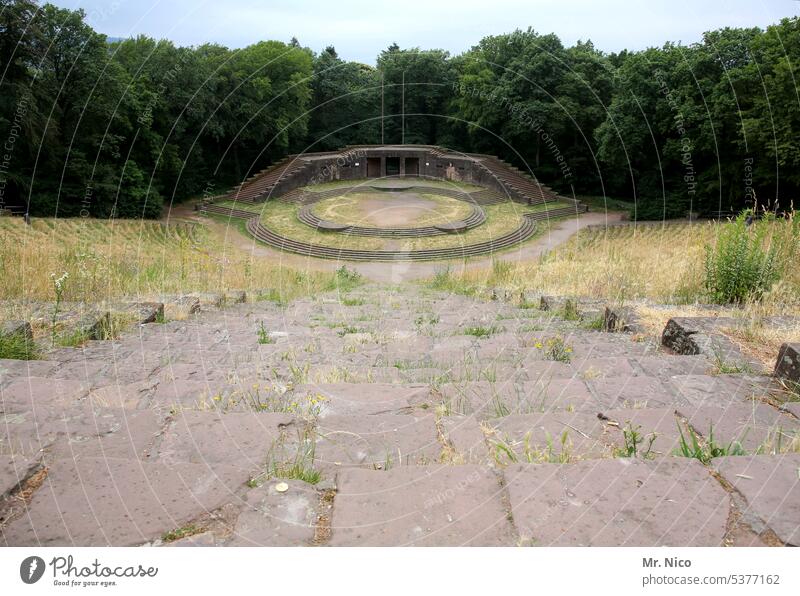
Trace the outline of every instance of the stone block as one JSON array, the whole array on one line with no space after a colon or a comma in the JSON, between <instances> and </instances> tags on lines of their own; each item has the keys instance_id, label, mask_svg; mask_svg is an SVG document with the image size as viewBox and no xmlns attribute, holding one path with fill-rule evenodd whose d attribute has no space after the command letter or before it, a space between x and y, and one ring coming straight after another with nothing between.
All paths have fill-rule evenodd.
<instances>
[{"instance_id":1,"label":"stone block","mask_svg":"<svg viewBox=\"0 0 800 596\"><path fill-rule=\"evenodd\" d=\"M4 322L0 328L0 335L18 337L29 341L33 339L33 334L31 324L27 321L13 320Z\"/></svg>"},{"instance_id":2,"label":"stone block","mask_svg":"<svg viewBox=\"0 0 800 596\"><path fill-rule=\"evenodd\" d=\"M781 346L776 363L774 371L774 375L779 378L787 379L796 383L800 383L800 344L796 343L786 343Z\"/></svg>"},{"instance_id":3,"label":"stone block","mask_svg":"<svg viewBox=\"0 0 800 596\"><path fill-rule=\"evenodd\" d=\"M619 459L580 462L571 465L551 464L508 466L505 474L514 521L524 543L541 546L684 546L721 546L725 535L730 503L727 493L702 464L695 460L683 458L664 458L653 461L639 461L623 457Z\"/></svg>"},{"instance_id":4,"label":"stone block","mask_svg":"<svg viewBox=\"0 0 800 596\"><path fill-rule=\"evenodd\" d=\"M428 466L400 466L387 471L356 469L342 470L337 481L337 493L333 510L331 546L513 546L516 541L507 513L503 506L501 489L494 473L489 467L469 465L449 466L432 465Z\"/></svg>"},{"instance_id":5,"label":"stone block","mask_svg":"<svg viewBox=\"0 0 800 596\"><path fill-rule=\"evenodd\" d=\"M780 456L759 455L717 458L713 461L713 465L722 477L747 500L747 510L743 513L756 515L766 526L773 530L781 541L791 546L800 546L800 471L800 454L787 454Z\"/></svg>"}]
</instances>

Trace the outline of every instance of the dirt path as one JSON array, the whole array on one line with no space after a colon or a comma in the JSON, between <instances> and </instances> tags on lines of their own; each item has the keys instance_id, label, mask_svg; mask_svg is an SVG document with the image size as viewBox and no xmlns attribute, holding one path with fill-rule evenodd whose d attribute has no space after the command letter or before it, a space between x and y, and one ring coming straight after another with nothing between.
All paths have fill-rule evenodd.
<instances>
[{"instance_id":1,"label":"dirt path","mask_svg":"<svg viewBox=\"0 0 800 596\"><path fill-rule=\"evenodd\" d=\"M215 219L200 217L190 207L181 205L171 211L168 220L180 219L200 222L219 235L228 243L255 256L273 259L276 263L298 269L318 271L332 271L345 264L349 268L354 269L371 281L387 283L397 283L430 277L448 265L453 272L491 267L493 261L519 262L532 260L569 240L574 235L589 226L609 224L621 221L621 213L589 212L572 219L557 221L545 235L519 247L494 256L472 259L466 262L456 260L429 262L354 262L318 259L286 253L272 249L242 234L237 227Z\"/></svg>"}]
</instances>

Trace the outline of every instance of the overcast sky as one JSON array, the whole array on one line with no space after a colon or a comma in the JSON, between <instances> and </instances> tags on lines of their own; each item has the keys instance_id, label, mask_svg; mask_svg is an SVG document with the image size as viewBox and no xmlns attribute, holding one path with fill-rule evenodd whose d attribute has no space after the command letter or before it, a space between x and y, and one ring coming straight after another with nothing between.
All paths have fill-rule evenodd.
<instances>
[{"instance_id":1,"label":"overcast sky","mask_svg":"<svg viewBox=\"0 0 800 596\"><path fill-rule=\"evenodd\" d=\"M113 37L125 37L143 34L158 38L168 38L180 45L195 45L210 41L236 48L267 39L289 40L293 36L317 52L332 43L343 58L373 64L378 53L395 41L402 47L442 48L456 54L465 51L486 35L503 33L530 26L540 33L555 32L567 46L580 39L590 39L602 50L640 49L670 41L689 43L700 40L702 32L722 27L765 26L787 16L797 16L800 4L797 0L469 0L384 1L371 0L54 0L55 5L86 10L90 24L98 31Z\"/></svg>"}]
</instances>

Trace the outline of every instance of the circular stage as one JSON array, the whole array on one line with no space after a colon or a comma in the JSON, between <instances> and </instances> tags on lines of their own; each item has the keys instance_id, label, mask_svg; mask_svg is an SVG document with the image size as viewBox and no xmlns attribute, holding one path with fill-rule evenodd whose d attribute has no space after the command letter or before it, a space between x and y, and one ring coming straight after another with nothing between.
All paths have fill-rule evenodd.
<instances>
[{"instance_id":1,"label":"circular stage","mask_svg":"<svg viewBox=\"0 0 800 596\"><path fill-rule=\"evenodd\" d=\"M374 190L352 192L309 203L298 212L298 220L320 231L333 231L346 233L353 236L395 237L404 238L432 236L465 231L483 224L487 218L482 208L467 198L457 198L406 189L401 192L386 193Z\"/></svg>"},{"instance_id":2,"label":"circular stage","mask_svg":"<svg viewBox=\"0 0 800 596\"><path fill-rule=\"evenodd\" d=\"M331 183L299 188L266 203L221 202L205 208L210 212L246 219L246 230L258 240L280 250L318 258L367 261L434 260L480 256L510 248L533 237L540 228L537 220L545 219L550 210L565 206L552 204L532 205L521 204L486 188L420 179L407 179L388 185L375 185L374 181Z\"/></svg>"}]
</instances>

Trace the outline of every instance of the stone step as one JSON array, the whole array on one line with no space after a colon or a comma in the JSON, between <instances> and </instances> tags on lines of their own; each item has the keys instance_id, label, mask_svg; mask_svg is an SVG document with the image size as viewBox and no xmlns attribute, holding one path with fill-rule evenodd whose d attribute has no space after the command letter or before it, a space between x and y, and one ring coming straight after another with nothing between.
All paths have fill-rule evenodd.
<instances>
[{"instance_id":1,"label":"stone step","mask_svg":"<svg viewBox=\"0 0 800 596\"><path fill-rule=\"evenodd\" d=\"M0 544L18 546L134 546L160 539L165 533L225 504L244 486L248 477L235 467L216 467L213 471L203 464L179 464L169 465L124 459L87 457L78 459L61 459L48 466L46 478L20 516L0 528Z\"/></svg>"},{"instance_id":2,"label":"stone step","mask_svg":"<svg viewBox=\"0 0 800 596\"><path fill-rule=\"evenodd\" d=\"M157 545L165 535L176 545L646 545L797 544L796 470L800 436L800 413L767 375L720 373L710 354L676 355L630 333L605 333L590 329L586 318L601 312L588 301L578 303L584 319L564 315L557 299L548 299L549 311L518 307L517 298L484 301L422 289L360 287L348 292L301 299L284 308L269 302L239 302L255 291L190 296L201 310L180 320L134 326L115 339L53 350L46 361L0 361L0 529L3 543L13 545ZM685 458L680 449L696 439L701 453ZM749 533L733 534L728 520L739 519ZM258 343L263 324L268 343Z\"/></svg>"}]
</instances>

